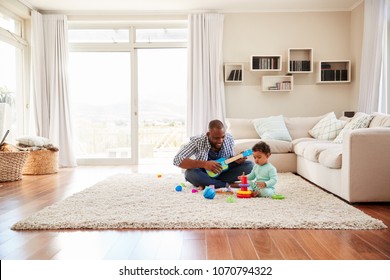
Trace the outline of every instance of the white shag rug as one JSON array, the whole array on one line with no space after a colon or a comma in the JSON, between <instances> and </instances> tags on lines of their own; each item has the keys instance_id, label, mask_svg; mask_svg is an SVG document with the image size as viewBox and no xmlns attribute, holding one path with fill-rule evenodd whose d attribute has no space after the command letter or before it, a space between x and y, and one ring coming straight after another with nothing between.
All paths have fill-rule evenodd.
<instances>
[{"instance_id":1,"label":"white shag rug","mask_svg":"<svg viewBox=\"0 0 390 280\"><path fill-rule=\"evenodd\" d=\"M189 187L185 187L180 193L175 190L177 184L184 182L183 174L164 175L160 178L151 174L119 174L111 177L38 212L12 226L13 230L86 229L122 229L126 228L171 229L217 228L282 228L329 229L382 229L387 227L382 221L373 218L336 197L322 190L299 177L291 173L280 173L276 188L276 192L285 196L285 200L275 200L271 198L240 198L234 197L234 202L227 202L228 194L217 194L214 199L205 199L202 192L193 193Z\"/></svg>"}]
</instances>

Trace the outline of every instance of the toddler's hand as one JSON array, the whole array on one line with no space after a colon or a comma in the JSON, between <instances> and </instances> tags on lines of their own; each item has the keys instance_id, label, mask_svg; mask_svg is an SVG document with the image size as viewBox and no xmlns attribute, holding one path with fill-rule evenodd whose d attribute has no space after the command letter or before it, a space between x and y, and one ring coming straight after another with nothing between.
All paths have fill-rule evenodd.
<instances>
[{"instance_id":1,"label":"toddler's hand","mask_svg":"<svg viewBox=\"0 0 390 280\"><path fill-rule=\"evenodd\" d=\"M266 183L264 182L256 182L256 185L260 188L265 188L266 187Z\"/></svg>"},{"instance_id":2,"label":"toddler's hand","mask_svg":"<svg viewBox=\"0 0 390 280\"><path fill-rule=\"evenodd\" d=\"M244 176L245 176L245 172L243 172L242 175L238 176L238 180L241 181L243 175Z\"/></svg>"}]
</instances>

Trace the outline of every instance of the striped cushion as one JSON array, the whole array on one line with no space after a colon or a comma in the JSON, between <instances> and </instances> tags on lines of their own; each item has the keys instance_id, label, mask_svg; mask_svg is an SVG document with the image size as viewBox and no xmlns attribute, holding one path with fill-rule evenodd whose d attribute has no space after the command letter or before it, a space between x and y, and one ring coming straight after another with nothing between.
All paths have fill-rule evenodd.
<instances>
[{"instance_id":1,"label":"striped cushion","mask_svg":"<svg viewBox=\"0 0 390 280\"><path fill-rule=\"evenodd\" d=\"M255 129L259 135L262 139L270 139L287 141L291 142L293 140L292 139L288 131L282 115L278 115L280 116L272 116L264 118L254 119L253 122Z\"/></svg>"}]
</instances>

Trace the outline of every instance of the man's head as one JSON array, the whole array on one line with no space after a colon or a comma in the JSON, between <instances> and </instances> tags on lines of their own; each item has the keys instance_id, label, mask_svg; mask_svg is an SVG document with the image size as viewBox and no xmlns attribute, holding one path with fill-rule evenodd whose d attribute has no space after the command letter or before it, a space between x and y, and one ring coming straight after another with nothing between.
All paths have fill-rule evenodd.
<instances>
[{"instance_id":1,"label":"man's head","mask_svg":"<svg viewBox=\"0 0 390 280\"><path fill-rule=\"evenodd\" d=\"M219 120L213 120L209 122L209 123L207 135L210 143L212 147L218 150L221 148L224 140L225 134L225 129L223 123Z\"/></svg>"}]
</instances>

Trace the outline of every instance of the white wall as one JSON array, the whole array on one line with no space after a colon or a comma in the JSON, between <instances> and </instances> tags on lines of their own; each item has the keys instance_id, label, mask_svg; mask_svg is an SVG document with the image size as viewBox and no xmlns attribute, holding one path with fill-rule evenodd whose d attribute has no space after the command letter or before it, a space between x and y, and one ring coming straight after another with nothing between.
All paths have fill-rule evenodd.
<instances>
[{"instance_id":1,"label":"white wall","mask_svg":"<svg viewBox=\"0 0 390 280\"><path fill-rule=\"evenodd\" d=\"M359 40L358 31L350 27L354 21L359 22L359 13L351 22L351 12L302 12L282 13L232 13L225 14L223 47L224 53L224 63L244 63L244 82L237 84L225 83L226 103L226 117L249 118L281 114L288 116L317 116L333 110L339 116L346 110L354 110L356 106L356 93L354 89L357 82L354 68L352 71L352 82L347 84L316 84L317 64L319 60L352 60L352 67L354 67L356 55L351 50L351 43ZM261 75L286 75L287 64L286 66L288 48L313 48L314 72L309 74L294 74L294 90L290 92L261 92ZM250 55L283 55L282 72L256 72L250 71ZM352 41L351 29L356 33Z\"/></svg>"}]
</instances>

